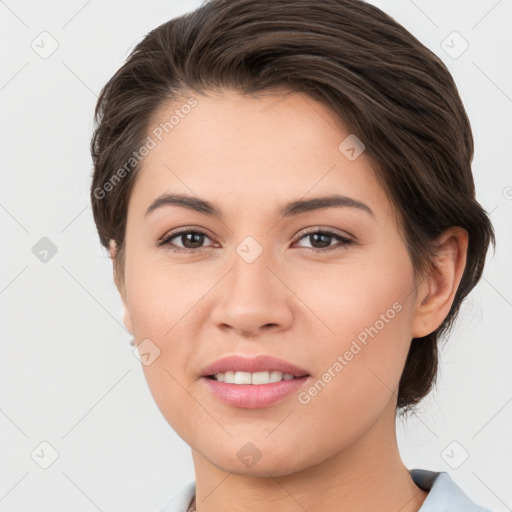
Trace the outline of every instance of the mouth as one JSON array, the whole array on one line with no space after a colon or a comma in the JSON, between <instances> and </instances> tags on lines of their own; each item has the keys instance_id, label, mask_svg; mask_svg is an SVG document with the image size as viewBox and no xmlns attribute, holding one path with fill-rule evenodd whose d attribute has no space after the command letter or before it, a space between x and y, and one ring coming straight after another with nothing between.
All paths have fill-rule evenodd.
<instances>
[{"instance_id":1,"label":"mouth","mask_svg":"<svg viewBox=\"0 0 512 512\"><path fill-rule=\"evenodd\" d=\"M246 358L238 356L229 356L218 360L207 366L203 371L201 375L202 380L214 397L223 403L237 408L254 409L267 407L283 400L301 388L312 377L307 371L287 361L270 356L259 356L255 358Z\"/></svg>"},{"instance_id":2,"label":"mouth","mask_svg":"<svg viewBox=\"0 0 512 512\"><path fill-rule=\"evenodd\" d=\"M253 375L257 375L255 380L266 378L267 374L269 379L273 373L273 379L277 379L282 380L283 375L288 375L287 380L291 380L290 376L293 377L302 377L310 374L308 371L286 360L267 355L260 355L256 357L250 358L242 356L232 355L217 360L208 365L202 370L201 375L209 377L222 375L239 379L247 379L247 374L251 374L251 383ZM246 384L250 383L246 380L240 384Z\"/></svg>"},{"instance_id":3,"label":"mouth","mask_svg":"<svg viewBox=\"0 0 512 512\"><path fill-rule=\"evenodd\" d=\"M280 371L272 370L274 371L265 371L250 373L252 372L238 371L233 371L221 372L207 376L208 378L228 384L247 385L264 385L277 382L296 379L308 376L307 374L298 376L288 373L284 373Z\"/></svg>"}]
</instances>

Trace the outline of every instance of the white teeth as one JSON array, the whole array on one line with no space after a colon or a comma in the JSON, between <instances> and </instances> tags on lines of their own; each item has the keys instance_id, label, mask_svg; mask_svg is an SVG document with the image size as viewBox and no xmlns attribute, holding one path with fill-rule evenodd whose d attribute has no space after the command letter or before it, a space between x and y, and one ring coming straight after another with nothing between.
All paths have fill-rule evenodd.
<instances>
[{"instance_id":1,"label":"white teeth","mask_svg":"<svg viewBox=\"0 0 512 512\"><path fill-rule=\"evenodd\" d=\"M251 384L252 379L251 378L251 373L249 372L235 372L234 377L234 383L237 384Z\"/></svg>"},{"instance_id":2,"label":"white teeth","mask_svg":"<svg viewBox=\"0 0 512 512\"><path fill-rule=\"evenodd\" d=\"M258 372L252 373L251 382L253 384L257 385L262 384L266 384L270 382L270 378L269 373L268 371L264 371L262 372Z\"/></svg>"},{"instance_id":3,"label":"white teeth","mask_svg":"<svg viewBox=\"0 0 512 512\"><path fill-rule=\"evenodd\" d=\"M282 380L283 378L283 373L278 371L273 371L271 372L270 373L270 381L268 382L277 382Z\"/></svg>"},{"instance_id":4,"label":"white teeth","mask_svg":"<svg viewBox=\"0 0 512 512\"><path fill-rule=\"evenodd\" d=\"M264 371L252 373L240 371L241 372L228 371L224 373L218 373L214 376L217 381L232 384L249 384L258 385L267 384L284 380L291 380L295 378L292 374L287 373L283 373L279 371Z\"/></svg>"}]
</instances>

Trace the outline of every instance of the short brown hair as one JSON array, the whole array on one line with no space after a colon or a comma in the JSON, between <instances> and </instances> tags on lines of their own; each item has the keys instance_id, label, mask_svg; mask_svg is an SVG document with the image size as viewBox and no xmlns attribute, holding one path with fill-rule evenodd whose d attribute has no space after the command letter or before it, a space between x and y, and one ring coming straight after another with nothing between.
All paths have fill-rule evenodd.
<instances>
[{"instance_id":1,"label":"short brown hair","mask_svg":"<svg viewBox=\"0 0 512 512\"><path fill-rule=\"evenodd\" d=\"M328 106L365 145L365 153L372 161L376 176L396 209L399 225L417 276L424 276L433 266L435 251L434 239L450 226L460 226L468 232L469 240L466 266L451 309L443 323L428 336L413 339L399 385L397 408L403 412L410 410L431 390L437 373L439 338L450 330L462 302L481 277L489 242L495 245L494 230L485 211L476 200L471 167L474 149L470 123L451 74L441 60L391 17L376 7L359 0L210 0L194 11L166 22L153 30L137 45L125 63L102 89L95 111L96 128L91 143L94 170L91 189L92 208L101 243L107 248L113 239L118 249L114 264L120 277L124 269L124 242L129 196L141 165L130 157L144 142L152 118L163 104L183 96L187 90L202 93L229 88L243 94L269 93L280 89L304 93ZM123 177L105 193L105 186L124 167Z\"/></svg>"}]
</instances>

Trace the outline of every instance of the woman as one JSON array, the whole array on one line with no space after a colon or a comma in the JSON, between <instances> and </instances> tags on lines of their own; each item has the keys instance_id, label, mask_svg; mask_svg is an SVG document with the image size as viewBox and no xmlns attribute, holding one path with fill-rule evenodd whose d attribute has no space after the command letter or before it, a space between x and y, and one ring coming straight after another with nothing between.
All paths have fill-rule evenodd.
<instances>
[{"instance_id":1,"label":"woman","mask_svg":"<svg viewBox=\"0 0 512 512\"><path fill-rule=\"evenodd\" d=\"M292 0L212 0L191 13L165 23L148 34L103 89L96 110L97 125L91 146L95 166L91 194L94 216L101 242L112 256L115 280L125 307L124 323L134 337L152 395L167 421L192 449L196 479L159 510L163 511L357 510L412 511L483 511L443 472L407 469L399 456L395 428L396 414L409 412L430 391L437 375L437 340L450 329L462 302L481 277L487 250L495 235L488 216L476 200L471 167L473 140L469 122L452 77L438 58L384 12L358 0Z\"/></svg>"}]
</instances>

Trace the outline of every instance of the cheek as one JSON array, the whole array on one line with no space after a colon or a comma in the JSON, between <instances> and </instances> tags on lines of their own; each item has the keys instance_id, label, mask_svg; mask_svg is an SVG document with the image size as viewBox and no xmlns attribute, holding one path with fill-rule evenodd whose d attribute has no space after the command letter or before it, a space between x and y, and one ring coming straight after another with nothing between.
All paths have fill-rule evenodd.
<instances>
[{"instance_id":1,"label":"cheek","mask_svg":"<svg viewBox=\"0 0 512 512\"><path fill-rule=\"evenodd\" d=\"M203 279L194 272L181 266L152 261L150 256L143 257L141 250L138 254L134 249L132 258L126 268L126 280L128 295L128 307L133 326L135 338L140 347L141 361L146 347L157 356L149 363L142 366L149 388L157 405L168 422L181 434L183 424L190 428L190 423L199 416L199 410L190 415L193 404L190 394L183 390L192 386L195 376L190 368L190 363L198 352L198 344L202 337L200 333L202 321L198 316L201 309L201 300L217 280L217 274Z\"/></svg>"},{"instance_id":2,"label":"cheek","mask_svg":"<svg viewBox=\"0 0 512 512\"><path fill-rule=\"evenodd\" d=\"M131 259L130 264L126 266L126 279L128 295L128 306L137 339L148 338L154 338L162 343L171 338L174 332L182 328L181 324L184 319L188 322L190 315L196 304L209 288L208 280L197 279L193 272L184 267L147 256L140 252ZM212 283L215 276L211 276Z\"/></svg>"},{"instance_id":3,"label":"cheek","mask_svg":"<svg viewBox=\"0 0 512 512\"><path fill-rule=\"evenodd\" d=\"M413 305L413 269L407 254L404 250L393 258L376 257L361 264L328 270L333 274L317 276L315 287L313 278L303 279L298 295L308 293L305 301L322 320L321 337L317 332L314 352L320 369L320 382L312 392L316 401L332 402L333 408L346 411L359 410L362 416L372 416L372 407L378 409L385 406L397 388L411 340L411 313ZM321 394L325 396L317 401L315 393ZM307 394L305 401L313 397Z\"/></svg>"},{"instance_id":4,"label":"cheek","mask_svg":"<svg viewBox=\"0 0 512 512\"><path fill-rule=\"evenodd\" d=\"M324 341L321 346L342 349L353 340L357 339L363 344L370 339L379 339L382 346L389 339L399 343L401 339L407 339L407 325L410 320L409 313L414 297L412 293L414 285L412 265L406 254L400 253L390 258L377 253L371 257L344 262L340 264L320 267L313 272L302 272L294 277L289 277L294 283L294 293L301 298L314 314L300 315L299 321L305 320L310 324L320 319L322 323L319 333ZM306 329L308 324L299 327Z\"/></svg>"}]
</instances>

